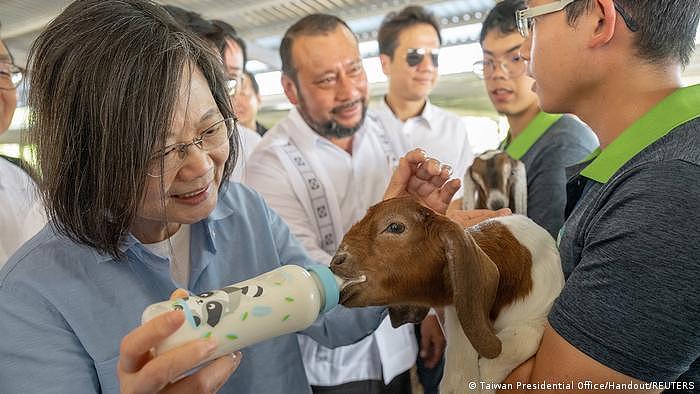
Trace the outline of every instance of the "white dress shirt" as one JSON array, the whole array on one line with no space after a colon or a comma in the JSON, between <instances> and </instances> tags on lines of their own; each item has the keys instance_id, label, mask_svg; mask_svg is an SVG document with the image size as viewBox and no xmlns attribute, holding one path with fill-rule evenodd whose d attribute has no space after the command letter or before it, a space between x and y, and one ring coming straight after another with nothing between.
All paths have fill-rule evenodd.
<instances>
[{"instance_id":1,"label":"white dress shirt","mask_svg":"<svg viewBox=\"0 0 700 394\"><path fill-rule=\"evenodd\" d=\"M261 139L261 137L257 132L246 127L238 123L237 127L239 134L240 145L241 151L238 156L237 162L231 175L230 180L237 182L241 182L245 170L244 169L247 162L250 156Z\"/></svg>"},{"instance_id":2,"label":"white dress shirt","mask_svg":"<svg viewBox=\"0 0 700 394\"><path fill-rule=\"evenodd\" d=\"M380 142L378 125L369 118L353 137L352 155L320 136L309 127L295 108L282 121L266 133L246 165L244 183L261 193L267 202L287 223L295 236L314 259L328 265L333 257L324 249L316 214L305 182L291 158L282 148L292 141L324 187L337 245L352 225L364 216L368 208L381 200L391 175L392 167L384 145ZM392 328L387 318L374 334L353 345L333 349L323 348L307 337L299 336L309 383L318 386L333 386L353 381L383 379L387 383L397 375L407 370L414 364L418 349L411 324L396 329Z\"/></svg>"},{"instance_id":3,"label":"white dress shirt","mask_svg":"<svg viewBox=\"0 0 700 394\"><path fill-rule=\"evenodd\" d=\"M397 118L387 104L384 97L378 105L371 108L370 115L390 133L392 142L397 143L396 148L399 154L403 155L414 148L423 148L429 155L452 167L454 177L462 178L466 171L473 161L473 153L470 147L466 125L458 116L433 105L427 100L424 109L420 115L410 118L403 122ZM461 187L454 198L459 198L463 195Z\"/></svg>"},{"instance_id":4,"label":"white dress shirt","mask_svg":"<svg viewBox=\"0 0 700 394\"><path fill-rule=\"evenodd\" d=\"M43 211L43 205L39 202L35 184L23 170L3 158L0 158L0 267L2 267L12 254L25 242L40 230L46 223L45 215Z\"/></svg>"}]
</instances>

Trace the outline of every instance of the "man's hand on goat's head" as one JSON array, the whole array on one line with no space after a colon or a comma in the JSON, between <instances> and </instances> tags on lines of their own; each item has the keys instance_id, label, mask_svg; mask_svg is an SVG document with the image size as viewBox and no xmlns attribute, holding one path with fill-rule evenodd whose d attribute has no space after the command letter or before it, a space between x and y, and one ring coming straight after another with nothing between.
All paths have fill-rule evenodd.
<instances>
[{"instance_id":1,"label":"man's hand on goat's head","mask_svg":"<svg viewBox=\"0 0 700 394\"><path fill-rule=\"evenodd\" d=\"M507 216L513 214L509 208L503 208L495 211L485 209L465 210L450 210L446 213L448 218L465 228L470 227L490 218L502 216Z\"/></svg>"},{"instance_id":2,"label":"man's hand on goat's head","mask_svg":"<svg viewBox=\"0 0 700 394\"><path fill-rule=\"evenodd\" d=\"M457 179L450 179L452 168L446 165L442 165L438 160L427 157L426 153L420 149L414 149L401 158L398 166L394 172L384 195L384 200L409 194L414 196L424 205L440 213L445 214L454 194L459 190L461 180Z\"/></svg>"}]
</instances>

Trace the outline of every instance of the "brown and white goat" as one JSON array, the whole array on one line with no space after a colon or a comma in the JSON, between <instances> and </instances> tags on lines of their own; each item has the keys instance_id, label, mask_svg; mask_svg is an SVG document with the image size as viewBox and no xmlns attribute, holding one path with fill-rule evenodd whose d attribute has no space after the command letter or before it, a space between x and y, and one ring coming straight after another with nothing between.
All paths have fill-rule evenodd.
<instances>
[{"instance_id":1,"label":"brown and white goat","mask_svg":"<svg viewBox=\"0 0 700 394\"><path fill-rule=\"evenodd\" d=\"M527 215L527 183L525 167L523 163L509 156L506 152L498 150L489 150L476 157L464 175L463 182L464 195L462 201L462 208L466 210L477 209L486 209L497 210L503 208L510 208L513 213Z\"/></svg>"},{"instance_id":2,"label":"brown and white goat","mask_svg":"<svg viewBox=\"0 0 700 394\"><path fill-rule=\"evenodd\" d=\"M535 353L542 336L547 315L564 282L559 255L554 241L547 232L525 216L515 215L490 219L467 229L421 205L410 196L388 200L371 207L365 217L353 226L345 236L331 263L332 272L345 280L340 296L340 302L349 307L388 305L392 324L396 327L404 323L422 321L431 306L444 307L447 342L445 373L441 385L441 393L465 392L468 382L500 383L517 366Z\"/></svg>"}]
</instances>

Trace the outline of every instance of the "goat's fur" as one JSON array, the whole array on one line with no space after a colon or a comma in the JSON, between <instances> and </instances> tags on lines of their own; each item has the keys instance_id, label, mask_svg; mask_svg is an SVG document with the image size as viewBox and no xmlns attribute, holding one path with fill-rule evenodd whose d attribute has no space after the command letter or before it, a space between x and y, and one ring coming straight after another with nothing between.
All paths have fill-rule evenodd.
<instances>
[{"instance_id":1,"label":"goat's fur","mask_svg":"<svg viewBox=\"0 0 700 394\"><path fill-rule=\"evenodd\" d=\"M346 234L336 255L331 263L331 269L337 275L354 283L341 289L340 302L347 306L390 305L389 311L393 325L421 321L431 306L446 306L445 326L448 343L444 378L441 384L441 393L463 393L469 380L499 383L516 367L535 353L542 336L547 315L564 282L560 260L554 241L547 232L525 216L516 215L491 219L466 229L417 203L411 196L384 201L370 208L367 215ZM364 275L365 281L353 281Z\"/></svg>"},{"instance_id":2,"label":"goat's fur","mask_svg":"<svg viewBox=\"0 0 700 394\"><path fill-rule=\"evenodd\" d=\"M477 156L464 175L463 180L463 191L462 208L466 210L477 209L487 209L496 210L508 207L513 213L527 215L527 187L526 170L524 164L518 160L511 158L506 152L498 150L489 150Z\"/></svg>"}]
</instances>

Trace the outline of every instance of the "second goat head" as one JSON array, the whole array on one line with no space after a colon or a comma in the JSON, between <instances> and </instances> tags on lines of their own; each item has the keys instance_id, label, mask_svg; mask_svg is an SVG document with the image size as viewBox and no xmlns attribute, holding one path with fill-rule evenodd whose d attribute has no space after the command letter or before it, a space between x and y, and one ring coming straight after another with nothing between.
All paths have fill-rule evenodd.
<instances>
[{"instance_id":1,"label":"second goat head","mask_svg":"<svg viewBox=\"0 0 700 394\"><path fill-rule=\"evenodd\" d=\"M498 150L489 150L476 157L466 172L463 179L464 193L462 208L466 210L477 209L486 209L497 210L503 208L510 208L513 213L527 215L527 183L525 166L521 161L511 158L506 152Z\"/></svg>"}]
</instances>

